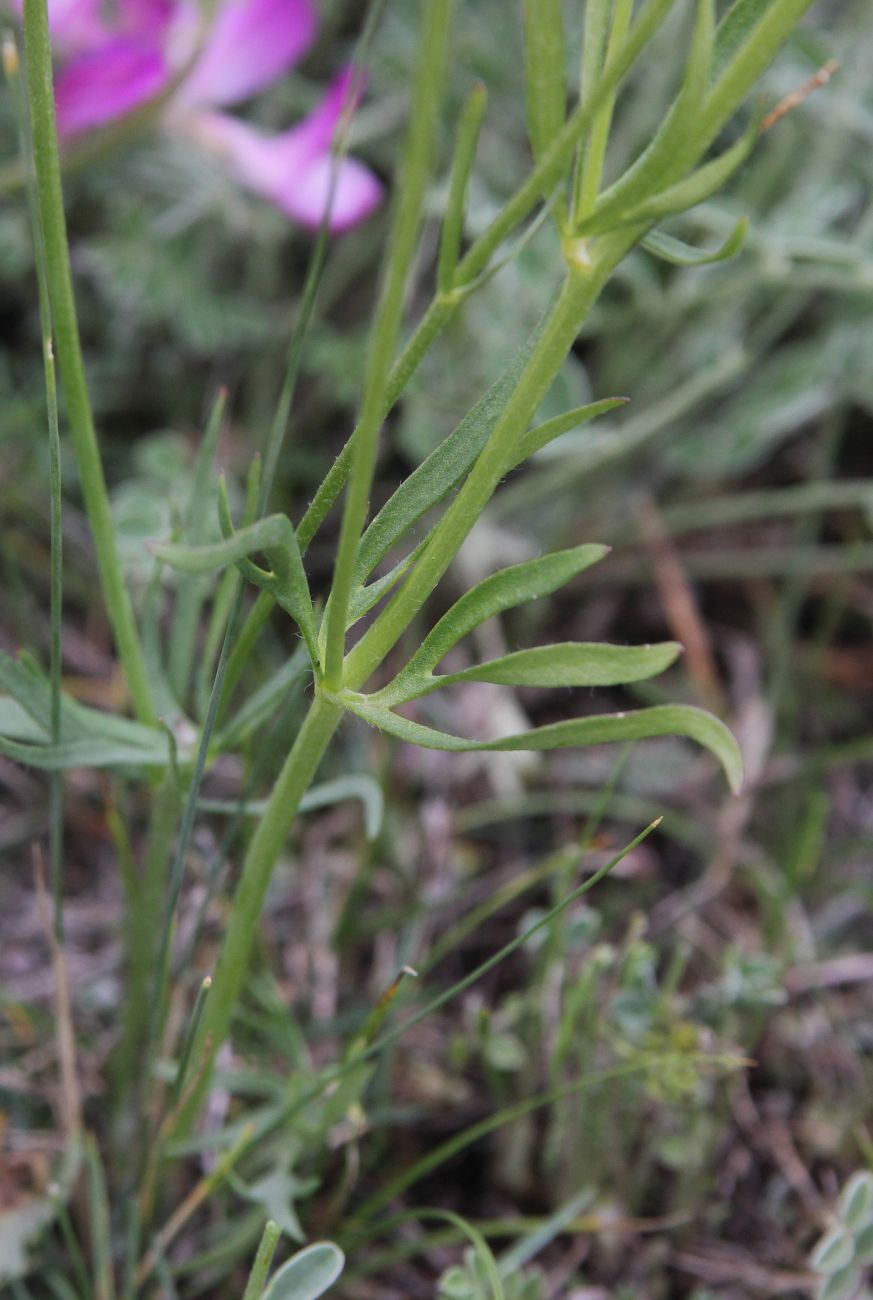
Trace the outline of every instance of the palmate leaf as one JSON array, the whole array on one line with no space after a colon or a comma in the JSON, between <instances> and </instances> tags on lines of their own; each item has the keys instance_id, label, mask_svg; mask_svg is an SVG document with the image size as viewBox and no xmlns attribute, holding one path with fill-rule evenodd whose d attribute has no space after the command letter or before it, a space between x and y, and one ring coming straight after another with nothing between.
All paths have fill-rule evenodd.
<instances>
[{"instance_id":1,"label":"palmate leaf","mask_svg":"<svg viewBox=\"0 0 873 1300\"><path fill-rule=\"evenodd\" d=\"M467 681L478 681L511 686L574 687L617 685L642 680L662 672L674 662L682 648L677 642L667 642L656 645L620 646L601 643L559 643L518 651L457 672L436 676L424 674L416 680L409 679L402 698L391 691L391 703L413 699L452 684Z\"/></svg>"},{"instance_id":2,"label":"palmate leaf","mask_svg":"<svg viewBox=\"0 0 873 1300\"><path fill-rule=\"evenodd\" d=\"M427 677L449 650L471 631L492 616L531 600L552 593L585 569L601 560L609 551L608 546L586 544L509 567L486 578L461 597L433 628L408 664L387 688L372 698L384 703L392 703L404 698L408 685Z\"/></svg>"},{"instance_id":3,"label":"palmate leaf","mask_svg":"<svg viewBox=\"0 0 873 1300\"><path fill-rule=\"evenodd\" d=\"M582 747L619 741L635 741L664 736L685 736L706 748L718 759L733 791L738 792L742 781L743 763L736 741L726 726L712 714L693 706L681 705L656 706L630 712L571 719L538 727L526 732L486 741L468 740L406 719L366 696L346 691L341 697L344 706L371 725L399 739L424 748L457 752L501 751L527 751Z\"/></svg>"}]
</instances>

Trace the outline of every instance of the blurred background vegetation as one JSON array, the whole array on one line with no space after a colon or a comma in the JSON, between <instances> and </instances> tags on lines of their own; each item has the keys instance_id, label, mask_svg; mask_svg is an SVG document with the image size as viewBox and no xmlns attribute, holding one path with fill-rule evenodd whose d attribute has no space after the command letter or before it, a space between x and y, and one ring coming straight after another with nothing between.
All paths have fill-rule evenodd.
<instances>
[{"instance_id":1,"label":"blurred background vegetation","mask_svg":"<svg viewBox=\"0 0 873 1300\"><path fill-rule=\"evenodd\" d=\"M344 804L305 817L273 888L261 945L209 1130L218 1134L336 1055L405 962L419 969L431 992L460 980L662 812L663 826L584 901L387 1051L359 1103L327 1105L282 1128L185 1229L161 1294L239 1296L266 1212L294 1237L329 1235L348 1247L349 1265L334 1294L350 1299L488 1295L453 1226L409 1222L377 1231L365 1201L398 1181L393 1207L440 1205L479 1225L506 1258L507 1295L519 1300L810 1295L820 1283L808 1253L830 1225L841 1185L873 1160L871 1045L873 1041L873 583L873 205L873 16L867 3L819 4L764 82L768 107L835 58L837 75L772 129L726 194L675 223L674 234L714 247L743 213L751 220L740 257L705 269L670 268L636 251L603 296L543 413L619 394L631 404L555 443L507 482L461 554L458 586L502 564L587 540L613 544L611 559L555 598L481 632L489 654L544 640L684 641L685 659L663 679L611 694L610 705L681 699L718 710L741 738L750 773L741 798L726 796L708 761L679 741L536 757L421 753L349 727L326 775L369 774L363 789L380 827L369 839L358 807ZM145 599L151 570L143 540L165 535L184 502L208 406L219 384L229 387L231 418L218 455L237 491L271 421L309 251L309 239L172 139L147 136L68 176L68 210L89 378L130 581ZM58 1143L52 1129L51 982L29 855L47 820L44 780L0 759L0 1138L0 1220L43 1190ZM0 646L47 653L49 508L39 330L27 214L11 187L0 206L0 509L2 513ZM143 840L143 806L115 780L77 771L67 778L68 952L88 1123L112 1136L111 1059L121 987L121 857ZM389 423L377 488L383 498L490 385L539 317L553 285L559 249L545 226L463 309L421 368ZM274 504L296 519L351 428L386 219L384 211L334 244ZM482 227L527 168L518 35L502 0L460 4L445 138L475 79L487 83L489 104L471 198L471 229ZM72 459L65 463L65 677L69 690L94 704L120 705ZM368 64L368 96L354 123L352 149L391 182L416 30L417 0L391 0ZM207 814L199 823L180 929L207 913L181 993L209 971L225 905L206 882L231 879L247 827ZM357 5L325 2L322 38L304 65L252 110L268 126L296 119L351 48L359 23ZM672 92L678 16L660 35L619 114L614 167L634 154ZM446 703L448 729L517 728L519 706L537 724L568 713L567 697L471 684ZM453 1155L450 1141L499 1110L589 1073L669 1052L672 1068L642 1068L534 1111ZM265 790L294 723L294 699L252 744ZM278 621L256 648L247 688L269 681L292 647ZM234 800L253 753L220 763L205 788L211 800ZM326 527L309 553L315 586L329 575L334 534ZM419 260L410 321L430 299L433 243ZM406 1192L403 1174L446 1142L448 1152ZM63 1234L44 1240L47 1276L64 1271ZM750 1062L746 1069L700 1070L701 1051ZM9 106L0 99L0 139L15 140Z\"/></svg>"}]
</instances>

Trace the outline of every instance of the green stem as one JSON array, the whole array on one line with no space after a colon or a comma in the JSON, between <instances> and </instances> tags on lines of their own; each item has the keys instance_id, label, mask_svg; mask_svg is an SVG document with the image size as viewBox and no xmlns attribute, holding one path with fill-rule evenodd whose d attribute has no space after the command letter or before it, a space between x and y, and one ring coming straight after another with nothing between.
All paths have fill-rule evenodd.
<instances>
[{"instance_id":1,"label":"green stem","mask_svg":"<svg viewBox=\"0 0 873 1300\"><path fill-rule=\"evenodd\" d=\"M445 296L437 295L432 301L392 369L387 382L380 422L383 422L399 398L430 346L457 310L465 295L461 292ZM297 531L298 541L302 554L306 551L348 479L352 458L352 447L358 432L357 426L331 467L300 522Z\"/></svg>"},{"instance_id":2,"label":"green stem","mask_svg":"<svg viewBox=\"0 0 873 1300\"><path fill-rule=\"evenodd\" d=\"M406 283L420 228L425 190L429 179L445 68L453 0L433 0L425 7L420 42L420 55L409 127L400 174L385 275L369 350L359 425L352 442L349 483L339 537L330 601L326 616L324 676L329 686L340 686L349 600L353 585L358 545L365 524L376 461L385 393L402 318Z\"/></svg>"},{"instance_id":3,"label":"green stem","mask_svg":"<svg viewBox=\"0 0 873 1300\"><path fill-rule=\"evenodd\" d=\"M61 740L61 700L63 577L62 494L60 429L57 382L45 256L45 247L35 182L32 133L26 100L22 93L18 48L13 36L3 35L3 58L18 123L21 163L26 175L26 188L35 257L48 421L50 524L50 732L54 744ZM59 944L64 940L63 905L63 772L54 772L49 779L49 853L55 936Z\"/></svg>"},{"instance_id":4,"label":"green stem","mask_svg":"<svg viewBox=\"0 0 873 1300\"><path fill-rule=\"evenodd\" d=\"M507 470L512 452L563 365L586 316L615 265L627 250L628 239L610 248L609 256L589 265L569 262L567 277L546 324L506 408L458 495L447 509L403 587L347 657L343 685L357 691L392 648L440 580Z\"/></svg>"},{"instance_id":5,"label":"green stem","mask_svg":"<svg viewBox=\"0 0 873 1300\"><path fill-rule=\"evenodd\" d=\"M647 0L626 39L590 93L583 87L583 98L537 164L484 233L479 237L458 265L455 282L460 285L472 283L481 275L500 246L541 200L543 193L551 193L563 177L577 146L602 106L612 97L644 46L666 17L674 0Z\"/></svg>"},{"instance_id":6,"label":"green stem","mask_svg":"<svg viewBox=\"0 0 873 1300\"><path fill-rule=\"evenodd\" d=\"M574 220L576 224L593 210L599 189L616 97L613 92L606 99L593 121L589 138L585 147ZM605 57L607 68L626 38L632 10L632 0L619 0L614 13ZM595 44L600 33L595 31L593 38ZM592 26L597 21L592 14ZM586 24L589 17L586 5Z\"/></svg>"},{"instance_id":7,"label":"green stem","mask_svg":"<svg viewBox=\"0 0 873 1300\"><path fill-rule=\"evenodd\" d=\"M45 249L46 275L55 341L72 440L106 604L135 713L144 723L155 720L141 647L115 541L108 495L91 410L74 301L63 200L51 71L51 51L46 0L25 0L23 15L29 109L31 118L38 201Z\"/></svg>"},{"instance_id":8,"label":"green stem","mask_svg":"<svg viewBox=\"0 0 873 1300\"><path fill-rule=\"evenodd\" d=\"M201 1022L193 1057L195 1068L200 1070L199 1082L181 1113L175 1129L177 1138L191 1126L208 1083L211 1065L229 1030L232 1015L246 975L267 890L276 864L301 801L314 777L325 750L337 727L343 712L340 706L318 695L313 702L282 768L247 852L229 916L228 927L215 971L211 992Z\"/></svg>"},{"instance_id":9,"label":"green stem","mask_svg":"<svg viewBox=\"0 0 873 1300\"><path fill-rule=\"evenodd\" d=\"M695 129L695 138L702 151L715 139L721 129L776 56L787 38L811 4L813 0L772 0L757 23L722 70L702 107ZM716 57L718 53L718 39L716 45ZM722 26L729 20L726 16Z\"/></svg>"},{"instance_id":10,"label":"green stem","mask_svg":"<svg viewBox=\"0 0 873 1300\"><path fill-rule=\"evenodd\" d=\"M272 1220L267 1220L245 1291L243 1295L243 1300L259 1300L266 1287L267 1277L281 1233L277 1224Z\"/></svg>"},{"instance_id":11,"label":"green stem","mask_svg":"<svg viewBox=\"0 0 873 1300\"><path fill-rule=\"evenodd\" d=\"M548 192L558 183L574 150L599 108L616 89L645 44L664 19L674 0L649 0L643 6L627 40L613 63L579 105L537 165L487 229L476 241L457 265L454 277L456 287L451 294L435 296L389 376L380 421L384 419L399 397L430 345L450 320L468 292L484 283L484 274L493 255L540 201L544 192ZM350 472L353 446L360 430L356 428L324 479L298 526L297 533L301 552L305 552L346 483Z\"/></svg>"}]
</instances>

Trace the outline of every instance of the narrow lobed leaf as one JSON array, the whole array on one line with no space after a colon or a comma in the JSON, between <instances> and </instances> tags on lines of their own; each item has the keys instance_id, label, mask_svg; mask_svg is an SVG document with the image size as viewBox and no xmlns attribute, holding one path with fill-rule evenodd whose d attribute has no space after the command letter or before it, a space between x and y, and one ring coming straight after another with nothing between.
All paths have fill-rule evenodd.
<instances>
[{"instance_id":1,"label":"narrow lobed leaf","mask_svg":"<svg viewBox=\"0 0 873 1300\"><path fill-rule=\"evenodd\" d=\"M356 571L356 579L359 586L395 543L430 509L441 501L470 470L507 405L541 332L542 323L516 354L505 371L454 430L402 483L372 521L362 537Z\"/></svg>"},{"instance_id":2,"label":"narrow lobed leaf","mask_svg":"<svg viewBox=\"0 0 873 1300\"><path fill-rule=\"evenodd\" d=\"M654 222L664 217L687 211L715 194L744 163L752 152L758 135L757 117L738 141L723 153L675 185L668 188L624 216L623 220L630 224Z\"/></svg>"},{"instance_id":3,"label":"narrow lobed leaf","mask_svg":"<svg viewBox=\"0 0 873 1300\"><path fill-rule=\"evenodd\" d=\"M518 465L557 438L568 432L577 428L610 411L627 404L629 400L626 396L601 400L581 406L545 422L527 431L520 441L516 455L514 455L512 467Z\"/></svg>"},{"instance_id":4,"label":"narrow lobed leaf","mask_svg":"<svg viewBox=\"0 0 873 1300\"><path fill-rule=\"evenodd\" d=\"M657 230L650 231L641 242L644 248L658 258L673 265L688 267L695 267L708 265L731 259L737 255L744 245L748 229L748 219L744 216L737 223L722 244L714 250L705 250L697 249L681 240Z\"/></svg>"},{"instance_id":5,"label":"narrow lobed leaf","mask_svg":"<svg viewBox=\"0 0 873 1300\"><path fill-rule=\"evenodd\" d=\"M456 752L545 750L580 747L625 741L635 741L670 735L688 737L710 751L719 761L734 793L738 792L742 783L743 763L737 743L728 728L714 715L692 706L682 705L655 706L637 711L572 719L535 728L527 732L487 741L472 740L452 735L401 717L372 697L347 692L340 698L346 707L371 725L401 740L426 748Z\"/></svg>"},{"instance_id":6,"label":"narrow lobed leaf","mask_svg":"<svg viewBox=\"0 0 873 1300\"><path fill-rule=\"evenodd\" d=\"M522 9L523 16L526 104L528 132L534 159L538 162L564 124L566 105L565 54L561 0L523 0Z\"/></svg>"},{"instance_id":7,"label":"narrow lobed leaf","mask_svg":"<svg viewBox=\"0 0 873 1300\"><path fill-rule=\"evenodd\" d=\"M677 642L667 642L656 645L620 646L601 643L559 643L518 651L457 672L438 676L426 675L408 684L401 699L407 700L428 694L445 686L465 681L479 681L503 685L551 688L619 685L642 680L662 672L675 661L682 648ZM402 702L391 691L391 703Z\"/></svg>"},{"instance_id":8,"label":"narrow lobed leaf","mask_svg":"<svg viewBox=\"0 0 873 1300\"><path fill-rule=\"evenodd\" d=\"M251 581L269 591L298 625L314 663L318 662L317 639L314 613L302 559L293 526L286 516L276 514L255 522L219 542L203 546L188 546L164 543L153 543L150 548L158 559L184 572L201 573L222 570L233 564L243 563L245 576ZM259 552L265 552L275 572L269 574L249 562L248 557Z\"/></svg>"},{"instance_id":9,"label":"narrow lobed leaf","mask_svg":"<svg viewBox=\"0 0 873 1300\"><path fill-rule=\"evenodd\" d=\"M622 646L599 643L560 643L517 651L455 673L435 678L436 685L468 680L515 686L531 686L549 688L619 685L642 680L662 672L676 660L683 648L675 641L656 645Z\"/></svg>"},{"instance_id":10,"label":"narrow lobed leaf","mask_svg":"<svg viewBox=\"0 0 873 1300\"><path fill-rule=\"evenodd\" d=\"M437 287L440 294L450 293L453 287L454 273L459 259L464 226L467 189L475 158L479 135L487 101L487 90L480 82L472 91L463 110L458 127L448 195L441 233L437 274Z\"/></svg>"},{"instance_id":11,"label":"narrow lobed leaf","mask_svg":"<svg viewBox=\"0 0 873 1300\"><path fill-rule=\"evenodd\" d=\"M407 682L429 674L451 648L478 625L497 614L538 597L550 594L587 568L601 560L610 551L607 546L587 544L508 567L488 577L465 594L438 622L427 636L419 649L391 685L374 699L401 698Z\"/></svg>"}]
</instances>

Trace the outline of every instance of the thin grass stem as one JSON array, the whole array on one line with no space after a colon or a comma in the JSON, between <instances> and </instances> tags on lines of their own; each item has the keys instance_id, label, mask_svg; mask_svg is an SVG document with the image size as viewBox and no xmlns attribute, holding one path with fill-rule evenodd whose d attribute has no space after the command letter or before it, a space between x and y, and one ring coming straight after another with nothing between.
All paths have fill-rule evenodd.
<instances>
[{"instance_id":1,"label":"thin grass stem","mask_svg":"<svg viewBox=\"0 0 873 1300\"><path fill-rule=\"evenodd\" d=\"M52 81L51 45L46 0L25 0L23 10L28 102L32 133L36 186L44 246L46 279L55 347L60 368L70 432L92 534L105 601L135 713L142 722L153 723L155 719L141 645L123 575L90 402L74 299L64 210Z\"/></svg>"}]
</instances>

